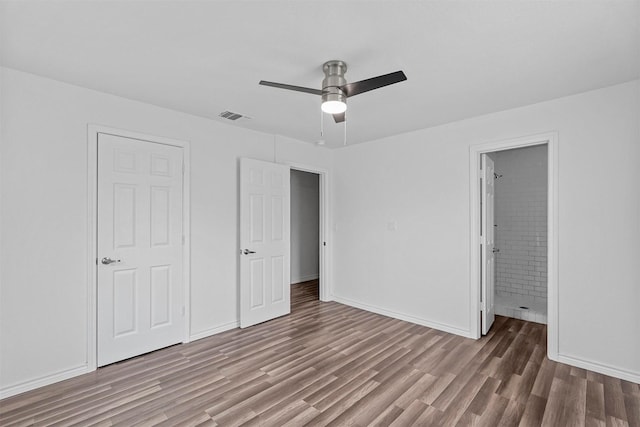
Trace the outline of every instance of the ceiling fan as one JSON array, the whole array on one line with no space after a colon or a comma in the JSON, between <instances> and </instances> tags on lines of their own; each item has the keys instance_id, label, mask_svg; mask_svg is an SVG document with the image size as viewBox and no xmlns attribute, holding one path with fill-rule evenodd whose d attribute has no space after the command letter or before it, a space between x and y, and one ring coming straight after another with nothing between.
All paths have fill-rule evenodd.
<instances>
[{"instance_id":1,"label":"ceiling fan","mask_svg":"<svg viewBox=\"0 0 640 427\"><path fill-rule=\"evenodd\" d=\"M329 114L332 114L336 123L345 122L345 112L347 108L347 98L353 96L389 85L401 82L408 79L402 71L398 71L348 84L344 76L347 70L347 65L344 61L338 60L332 60L324 63L323 66L325 77L322 82L322 90L260 80L259 84L262 85L319 95L322 97L322 111Z\"/></svg>"}]
</instances>

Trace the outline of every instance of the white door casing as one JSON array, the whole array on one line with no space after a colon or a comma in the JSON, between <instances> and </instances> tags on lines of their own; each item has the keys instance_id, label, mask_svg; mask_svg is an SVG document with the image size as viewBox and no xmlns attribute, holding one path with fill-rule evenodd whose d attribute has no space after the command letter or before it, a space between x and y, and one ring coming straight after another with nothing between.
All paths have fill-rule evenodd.
<instances>
[{"instance_id":1,"label":"white door casing","mask_svg":"<svg viewBox=\"0 0 640 427\"><path fill-rule=\"evenodd\" d=\"M290 313L290 183L288 166L250 159L242 158L240 164L240 326L244 328Z\"/></svg>"},{"instance_id":2,"label":"white door casing","mask_svg":"<svg viewBox=\"0 0 640 427\"><path fill-rule=\"evenodd\" d=\"M185 331L183 272L183 149L178 147L101 133L98 137L97 228L97 365L101 366L181 342Z\"/></svg>"},{"instance_id":3,"label":"white door casing","mask_svg":"<svg viewBox=\"0 0 640 427\"><path fill-rule=\"evenodd\" d=\"M557 132L544 133L503 140L474 144L469 147L469 170L470 210L470 250L469 293L471 297L471 303L469 307L470 331L470 337L477 339L482 336L480 309L481 303L481 248L482 238L480 230L481 218L481 206L480 202L482 189L478 181L480 174L481 158L482 154L511 149L546 144L548 148L547 202L548 228L548 255L547 259L548 279L547 355L551 361L559 361L563 358L559 354L559 253L558 249L559 245L559 136Z\"/></svg>"},{"instance_id":4,"label":"white door casing","mask_svg":"<svg viewBox=\"0 0 640 427\"><path fill-rule=\"evenodd\" d=\"M494 211L495 203L494 198L495 194L494 181L494 161L486 154L482 154L481 159L482 178L481 179L482 184L481 199L482 208L481 221L482 248L481 252L482 262L481 294L482 302L482 334L486 335L494 321L495 317L494 301L495 283L495 248Z\"/></svg>"},{"instance_id":5,"label":"white door casing","mask_svg":"<svg viewBox=\"0 0 640 427\"><path fill-rule=\"evenodd\" d=\"M319 300L325 302L332 300L330 289L330 264L330 247L328 243L327 231L329 228L329 210L328 206L329 202L329 173L327 170L313 166L296 163L286 163L291 170L301 171L316 174L319 178L319 261Z\"/></svg>"}]
</instances>

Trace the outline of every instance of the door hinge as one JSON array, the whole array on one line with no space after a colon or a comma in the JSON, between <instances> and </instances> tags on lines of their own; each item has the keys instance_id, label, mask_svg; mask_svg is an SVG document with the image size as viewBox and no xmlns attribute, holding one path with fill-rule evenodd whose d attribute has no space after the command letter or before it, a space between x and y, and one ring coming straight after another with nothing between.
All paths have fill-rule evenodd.
<instances>
[{"instance_id":1,"label":"door hinge","mask_svg":"<svg viewBox=\"0 0 640 427\"><path fill-rule=\"evenodd\" d=\"M481 307L480 307L482 312L485 312L486 310L486 302L484 301L482 302L481 303Z\"/></svg>"},{"instance_id":2,"label":"door hinge","mask_svg":"<svg viewBox=\"0 0 640 427\"><path fill-rule=\"evenodd\" d=\"M323 242L323 246L327 247L325 246L327 246L326 242Z\"/></svg>"}]
</instances>

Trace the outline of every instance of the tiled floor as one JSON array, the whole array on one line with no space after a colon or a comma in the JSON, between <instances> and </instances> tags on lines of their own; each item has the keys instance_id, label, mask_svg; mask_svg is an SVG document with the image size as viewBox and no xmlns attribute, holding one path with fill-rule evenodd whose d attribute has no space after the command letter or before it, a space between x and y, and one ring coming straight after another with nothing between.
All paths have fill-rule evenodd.
<instances>
[{"instance_id":1,"label":"tiled floor","mask_svg":"<svg viewBox=\"0 0 640 427\"><path fill-rule=\"evenodd\" d=\"M525 297L512 297L500 295L495 295L495 314L544 324L547 324L547 302L545 301L534 300L533 298L529 299Z\"/></svg>"}]
</instances>

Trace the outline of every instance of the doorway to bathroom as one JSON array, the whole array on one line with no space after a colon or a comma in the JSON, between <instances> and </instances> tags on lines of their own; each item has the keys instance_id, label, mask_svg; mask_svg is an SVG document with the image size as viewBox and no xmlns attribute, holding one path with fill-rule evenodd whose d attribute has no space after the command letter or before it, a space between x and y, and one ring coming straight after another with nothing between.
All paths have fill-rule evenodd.
<instances>
[{"instance_id":1,"label":"doorway to bathroom","mask_svg":"<svg viewBox=\"0 0 640 427\"><path fill-rule=\"evenodd\" d=\"M547 223L547 144L498 151L482 154L493 160L493 222L494 244L492 251L494 255L494 268L492 272L494 283L493 297L495 314L540 323L547 324L547 246L548 242Z\"/></svg>"},{"instance_id":2,"label":"doorway to bathroom","mask_svg":"<svg viewBox=\"0 0 640 427\"><path fill-rule=\"evenodd\" d=\"M557 138L554 133L474 146L470 148L471 256L472 331L477 338L489 332L495 316L505 316L548 325L548 351L550 355L557 354Z\"/></svg>"}]
</instances>

